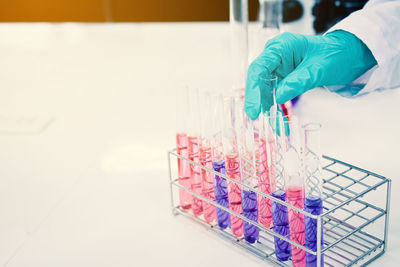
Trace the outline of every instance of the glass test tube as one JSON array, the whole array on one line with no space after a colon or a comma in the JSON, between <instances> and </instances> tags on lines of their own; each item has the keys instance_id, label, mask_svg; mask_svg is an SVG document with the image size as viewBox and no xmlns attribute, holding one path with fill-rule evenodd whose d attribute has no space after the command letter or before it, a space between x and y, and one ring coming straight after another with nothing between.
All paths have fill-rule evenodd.
<instances>
[{"instance_id":1,"label":"glass test tube","mask_svg":"<svg viewBox=\"0 0 400 267\"><path fill-rule=\"evenodd\" d=\"M265 113L265 125L270 125L275 137L274 141L269 144L273 146L271 150L274 156L271 157L272 164L271 165L271 172L274 176L275 180L270 180L272 195L282 201L286 201L286 195L284 173L283 150L284 144L280 129L283 129L283 116L279 113L275 112L270 114ZM274 232L286 237L289 237L289 224L287 207L272 200L272 208L273 228ZM286 261L290 258L291 251L289 243L279 238L274 236L275 254L279 261Z\"/></svg>"},{"instance_id":2,"label":"glass test tube","mask_svg":"<svg viewBox=\"0 0 400 267\"><path fill-rule=\"evenodd\" d=\"M304 175L302 165L302 144L300 136L298 120L296 116L291 116L289 121L289 117L284 117L283 126L281 129L281 138L283 138L283 151L284 173L286 189L287 202L292 205L300 209L304 209ZM304 215L288 207L290 239L302 245L305 245L305 234ZM305 251L304 250L293 245L291 245L291 253L293 266L306 266Z\"/></svg>"},{"instance_id":3,"label":"glass test tube","mask_svg":"<svg viewBox=\"0 0 400 267\"><path fill-rule=\"evenodd\" d=\"M241 181L240 164L238 150L236 124L237 117L234 113L234 104L233 97L229 96L224 98L223 109L223 145L225 157L225 164L227 176L234 180ZM242 209L241 186L238 185L228 180L228 190L229 206L231 210L239 214L242 214ZM243 236L243 220L236 216L231 214L231 229L233 234L237 237Z\"/></svg>"},{"instance_id":4,"label":"glass test tube","mask_svg":"<svg viewBox=\"0 0 400 267\"><path fill-rule=\"evenodd\" d=\"M305 184L306 188L305 209L308 212L314 215L321 215L323 210L322 191L321 162L320 135L321 124L316 123L311 123L303 125L304 137L304 165L306 182ZM306 247L314 251L317 251L317 219L313 219L305 215L305 241ZM306 262L307 266L317 266L317 256L306 252ZM323 232L321 228L321 247L323 243L322 235ZM323 255L321 255L321 266L323 266Z\"/></svg>"},{"instance_id":5,"label":"glass test tube","mask_svg":"<svg viewBox=\"0 0 400 267\"><path fill-rule=\"evenodd\" d=\"M254 124L259 125L255 129L255 134L254 134L256 143L255 146L255 155L256 167L258 182L258 189L262 192L267 194L271 194L271 187L270 178L272 178L272 168L271 164L272 152L271 150L274 146L270 144L270 139L274 139L273 133L270 130L269 124L265 126L265 121L261 115L260 117L255 120ZM272 227L272 213L271 200L260 195L258 197L258 222L262 225L266 227Z\"/></svg>"},{"instance_id":6,"label":"glass test tube","mask_svg":"<svg viewBox=\"0 0 400 267\"><path fill-rule=\"evenodd\" d=\"M235 100L235 106L238 116L238 126L237 128L239 153L240 161L242 182L246 185L253 189L257 187L256 169L255 162L255 140L253 122L244 112L244 99L238 96ZM243 215L247 218L255 222L258 222L258 208L257 193L246 188L243 188L242 193L242 203ZM247 242L253 243L259 240L259 227L245 221L243 223L244 233L244 237Z\"/></svg>"},{"instance_id":7,"label":"glass test tube","mask_svg":"<svg viewBox=\"0 0 400 267\"><path fill-rule=\"evenodd\" d=\"M230 0L230 15L229 15L231 34L231 54L232 60L231 64L232 70L232 85L234 89L244 88L246 79L248 64L248 39L248 0Z\"/></svg>"},{"instance_id":8,"label":"glass test tube","mask_svg":"<svg viewBox=\"0 0 400 267\"><path fill-rule=\"evenodd\" d=\"M177 106L177 126L176 143L177 153L181 156L185 158L189 158L189 148L187 132L187 114L189 106L188 105L188 88L186 87L178 90L176 108ZM191 188L191 176L190 163L187 161L178 158L178 178L179 184L190 190ZM181 209L187 210L191 208L192 202L192 195L184 190L179 188L180 203Z\"/></svg>"},{"instance_id":9,"label":"glass test tube","mask_svg":"<svg viewBox=\"0 0 400 267\"><path fill-rule=\"evenodd\" d=\"M223 146L222 142L223 108L223 99L221 95L217 96L213 96L211 105L212 115L211 119L212 125L213 134L211 138L212 156L212 166L214 171L218 172L222 174L226 174L225 170L225 166ZM228 192L227 182L226 179L217 175L214 175L214 179L215 199L218 204L222 206L227 208L229 207ZM221 229L225 229L230 226L230 213L219 208L216 209L218 227L219 226Z\"/></svg>"},{"instance_id":10,"label":"glass test tube","mask_svg":"<svg viewBox=\"0 0 400 267\"><path fill-rule=\"evenodd\" d=\"M262 28L266 29L270 29L275 31L279 31L282 20L282 1L280 0L259 0L259 5L260 5L259 9L258 20L261 24Z\"/></svg>"},{"instance_id":11,"label":"glass test tube","mask_svg":"<svg viewBox=\"0 0 400 267\"><path fill-rule=\"evenodd\" d=\"M203 166L207 168L212 169L212 163L211 140L214 129L211 126L211 98L209 92L203 92L200 96L200 104L201 110L200 114L201 120L200 119L202 142L201 140L200 153L200 161ZM216 200L215 199L214 186L214 179L212 173L203 169L202 170L202 195L212 201ZM204 218L207 223L213 223L216 219L216 209L214 205L207 202L203 200L203 212Z\"/></svg>"},{"instance_id":12,"label":"glass test tube","mask_svg":"<svg viewBox=\"0 0 400 267\"><path fill-rule=\"evenodd\" d=\"M259 5L258 18L256 23L249 23L249 60L251 61L255 59L263 50L267 41L278 35L280 32L280 27L282 20L282 0L259 0Z\"/></svg>"},{"instance_id":13,"label":"glass test tube","mask_svg":"<svg viewBox=\"0 0 400 267\"><path fill-rule=\"evenodd\" d=\"M275 174L276 172L275 167L276 153L275 134L273 129L271 126L270 121L266 122L263 115L262 115L254 121L256 126L255 128L256 150L256 165L258 181L258 188L262 193L270 194L275 191L271 189L271 184L274 184ZM277 83L277 77L274 75L264 76L266 75L260 76L261 86L261 95L268 104L262 108L265 114L276 114L276 110L275 91ZM266 227L271 227L272 223L272 213L271 200L260 195L259 196L258 202L259 206L259 223Z\"/></svg>"},{"instance_id":14,"label":"glass test tube","mask_svg":"<svg viewBox=\"0 0 400 267\"><path fill-rule=\"evenodd\" d=\"M278 110L278 106L276 102L276 91L278 79L276 75L272 74L264 73L259 76L260 92L261 104L262 112L271 115L277 114Z\"/></svg>"},{"instance_id":15,"label":"glass test tube","mask_svg":"<svg viewBox=\"0 0 400 267\"><path fill-rule=\"evenodd\" d=\"M189 118L189 135L188 139L189 147L189 159L199 164L200 164L200 155L199 150L201 145L201 141L199 125L200 118L199 95L198 89L191 89L189 92L189 103L190 107ZM191 190L198 194L202 196L202 181L201 168L193 164L190 164L191 170ZM192 208L193 213L196 217L200 216L203 212L203 207L202 200L196 197L193 197Z\"/></svg>"}]
</instances>

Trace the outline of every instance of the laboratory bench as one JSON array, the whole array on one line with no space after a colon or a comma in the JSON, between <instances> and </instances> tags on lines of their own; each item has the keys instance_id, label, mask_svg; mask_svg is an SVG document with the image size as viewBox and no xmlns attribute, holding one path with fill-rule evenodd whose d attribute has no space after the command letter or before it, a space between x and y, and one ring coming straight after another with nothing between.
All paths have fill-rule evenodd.
<instances>
[{"instance_id":1,"label":"laboratory bench","mask_svg":"<svg viewBox=\"0 0 400 267\"><path fill-rule=\"evenodd\" d=\"M215 90L229 90L231 77L229 39L229 23L120 23L84 24L70 23L0 24L0 178L0 265L5 266L194 266L268 266L268 264L223 240L183 216L173 216L170 208L167 151L175 147L175 98L177 88L186 85ZM398 177L398 159L400 128L398 120L400 112L400 89L371 93L362 97L347 99L321 88L303 94L294 110L304 121L322 122L322 149L324 154L377 173L393 180L392 189L388 252L369 266L396 266L400 260L400 212L396 205L400 201Z\"/></svg>"}]
</instances>

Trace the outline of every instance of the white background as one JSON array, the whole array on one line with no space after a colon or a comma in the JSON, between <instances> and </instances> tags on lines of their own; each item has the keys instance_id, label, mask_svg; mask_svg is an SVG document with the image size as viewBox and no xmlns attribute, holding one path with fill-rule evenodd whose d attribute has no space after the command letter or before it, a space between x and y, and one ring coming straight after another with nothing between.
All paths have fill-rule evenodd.
<instances>
[{"instance_id":1,"label":"white background","mask_svg":"<svg viewBox=\"0 0 400 267\"><path fill-rule=\"evenodd\" d=\"M230 82L229 28L227 23L174 23L162 24L0 24L0 265L9 266L225 266L258 266L264 263L216 237L182 217L174 217L170 214L167 163L167 150L174 148L174 106L175 90L183 84L196 85L213 89L229 88ZM399 211L398 158L400 130L399 117L400 90L373 93L361 98L345 99L320 88L304 95L295 111L304 119L323 123L323 150L326 154L393 179L392 207L390 220L389 251L370 266L396 266L400 259L400 246ZM43 131L35 131L42 121L51 121Z\"/></svg>"}]
</instances>

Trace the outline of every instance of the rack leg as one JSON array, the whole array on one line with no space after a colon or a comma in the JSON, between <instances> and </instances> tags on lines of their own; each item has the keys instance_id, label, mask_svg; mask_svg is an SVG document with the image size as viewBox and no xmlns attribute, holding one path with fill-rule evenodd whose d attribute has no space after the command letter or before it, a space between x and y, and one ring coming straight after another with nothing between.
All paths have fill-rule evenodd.
<instances>
[{"instance_id":1,"label":"rack leg","mask_svg":"<svg viewBox=\"0 0 400 267\"><path fill-rule=\"evenodd\" d=\"M168 154L168 160L169 178L170 192L171 210L173 215L176 216L179 214L176 210L174 204L173 192L172 179L171 161L171 155L169 151Z\"/></svg>"},{"instance_id":2,"label":"rack leg","mask_svg":"<svg viewBox=\"0 0 400 267\"><path fill-rule=\"evenodd\" d=\"M386 251L387 246L388 242L388 235L389 219L390 207L391 189L391 181L389 178L387 185L386 204L385 224L384 237L384 246L383 251Z\"/></svg>"},{"instance_id":3,"label":"rack leg","mask_svg":"<svg viewBox=\"0 0 400 267\"><path fill-rule=\"evenodd\" d=\"M322 219L320 216L317 220L317 267L321 267L321 241L322 237L321 224Z\"/></svg>"}]
</instances>

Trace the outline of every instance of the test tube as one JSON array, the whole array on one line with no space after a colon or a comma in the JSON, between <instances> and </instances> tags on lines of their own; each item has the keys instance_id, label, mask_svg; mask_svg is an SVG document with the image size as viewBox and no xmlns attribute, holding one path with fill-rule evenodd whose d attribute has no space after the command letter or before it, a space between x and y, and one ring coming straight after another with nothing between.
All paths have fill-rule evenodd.
<instances>
[{"instance_id":1,"label":"test tube","mask_svg":"<svg viewBox=\"0 0 400 267\"><path fill-rule=\"evenodd\" d=\"M268 138L273 138L272 133L268 131L270 127L269 125L265 125L265 121L261 115L260 117L255 120L254 124L259 125L255 129L255 155L256 168L258 180L258 189L262 192L267 194L271 194L271 185L270 181L271 173L271 151L269 151L271 148ZM272 226L272 212L271 203L270 199L264 197L260 195L258 197L258 222L262 225L268 228Z\"/></svg>"},{"instance_id":2,"label":"test tube","mask_svg":"<svg viewBox=\"0 0 400 267\"><path fill-rule=\"evenodd\" d=\"M231 64L232 72L232 85L234 89L244 88L246 79L248 64L248 0L230 0L230 15L229 15L231 35L231 54L232 60Z\"/></svg>"},{"instance_id":3,"label":"test tube","mask_svg":"<svg viewBox=\"0 0 400 267\"><path fill-rule=\"evenodd\" d=\"M285 139L281 135L281 130L283 127L283 118L280 113L274 112L276 113L265 113L264 117L265 121L265 125L269 125L275 137L273 141L268 141L272 151L271 160L271 169L270 174L274 176L274 180L270 180L271 186L272 196L282 201L286 201L286 195L284 173L283 149L284 145L283 140ZM287 237L289 236L289 224L287 207L272 200L272 209L273 231L281 235ZM275 254L279 261L286 261L290 258L291 251L289 243L279 238L274 236Z\"/></svg>"},{"instance_id":4,"label":"test tube","mask_svg":"<svg viewBox=\"0 0 400 267\"><path fill-rule=\"evenodd\" d=\"M275 191L271 189L271 183L275 178L275 163L276 153L275 134L272 128L270 122L265 123L264 115L260 115L254 122L256 126L255 128L256 152L256 165L258 181L258 188L262 193L270 194ZM260 91L262 99L264 98L262 102L267 103L263 108L265 114L276 114L276 110L275 91L277 83L277 77L274 75L260 75L261 84ZM271 200L260 195L259 196L258 202L259 206L259 223L266 227L271 227L272 223L272 213Z\"/></svg>"},{"instance_id":5,"label":"test tube","mask_svg":"<svg viewBox=\"0 0 400 267\"><path fill-rule=\"evenodd\" d=\"M235 109L233 98L232 96L224 97L223 112L223 145L225 157L225 161L226 173L229 178L239 181L241 181L240 164L238 150L238 144L236 126L236 121L239 117L234 113ZM228 192L229 206L231 210L239 214L242 214L242 205L241 188L238 184L228 181ZM237 237L243 237L243 220L231 213L231 226L232 234Z\"/></svg>"},{"instance_id":6,"label":"test tube","mask_svg":"<svg viewBox=\"0 0 400 267\"><path fill-rule=\"evenodd\" d=\"M189 159L196 163L200 164L200 155L199 150L201 145L200 128L199 130L200 118L199 95L198 89L191 89L189 92L189 103L190 107L189 118L189 135L188 139L189 147ZM202 180L201 167L191 164L191 190L200 195L202 195ZM193 213L196 217L200 216L203 212L203 207L202 200L196 197L193 197L192 208Z\"/></svg>"},{"instance_id":7,"label":"test tube","mask_svg":"<svg viewBox=\"0 0 400 267\"><path fill-rule=\"evenodd\" d=\"M203 92L200 98L201 110L200 115L201 133L202 139L200 149L200 161L203 166L207 168L212 169L212 160L211 143L212 135L214 130L211 126L211 98L209 92ZM213 174L210 172L202 169L202 195L212 201L216 200L215 199L214 186L214 181ZM213 223L216 219L216 209L214 205L207 202L203 200L203 212L204 218L207 223Z\"/></svg>"},{"instance_id":8,"label":"test tube","mask_svg":"<svg viewBox=\"0 0 400 267\"><path fill-rule=\"evenodd\" d=\"M306 187L305 210L306 211L314 215L321 215L323 210L322 191L321 164L320 135L321 124L316 123L311 123L303 125L304 137L304 165L306 181ZM305 216L305 241L306 247L314 251L317 251L317 219L315 219ZM307 266L317 266L317 256L307 252L306 255L306 262ZM322 227L321 230L321 247L323 242L322 233ZM323 266L323 255L321 255L321 266Z\"/></svg>"},{"instance_id":9,"label":"test tube","mask_svg":"<svg viewBox=\"0 0 400 267\"><path fill-rule=\"evenodd\" d=\"M239 142L238 142L242 182L246 185L253 189L257 187L256 169L255 162L255 138L253 122L244 111L244 99L239 96L234 99L235 103L235 109L237 109L237 114L239 115L237 131ZM258 207L257 194L247 188L243 188L242 193L242 203L243 215L247 218L255 222L258 222ZM244 231L244 239L251 244L259 240L259 228L251 223L244 221L243 225Z\"/></svg>"},{"instance_id":10,"label":"test tube","mask_svg":"<svg viewBox=\"0 0 400 267\"><path fill-rule=\"evenodd\" d=\"M254 60L262 51L267 41L278 35L280 32L280 27L282 20L282 0L259 0L259 5L258 18L256 23L251 23L249 26L249 59Z\"/></svg>"},{"instance_id":11,"label":"test tube","mask_svg":"<svg viewBox=\"0 0 400 267\"><path fill-rule=\"evenodd\" d=\"M287 202L292 205L300 209L304 209L304 175L302 165L302 144L300 136L298 120L296 116L284 117L283 126L280 130L281 136L283 143L283 151L284 173L286 189ZM305 243L304 215L302 213L298 212L291 208L288 207L290 239L302 245ZM293 266L306 266L306 257L304 250L294 245L291 245L292 262Z\"/></svg>"},{"instance_id":12,"label":"test tube","mask_svg":"<svg viewBox=\"0 0 400 267\"><path fill-rule=\"evenodd\" d=\"M224 153L222 141L223 109L223 99L221 95L212 97L212 103L211 107L212 111L212 118L211 118L213 134L211 139L212 155L212 166L215 171L222 174L226 175L225 168ZM214 180L215 198L217 203L222 206L227 208L229 207L228 192L228 188L226 179L218 175L214 175ZM230 227L230 213L219 208L216 209L218 227L219 226L222 230Z\"/></svg>"},{"instance_id":13,"label":"test tube","mask_svg":"<svg viewBox=\"0 0 400 267\"><path fill-rule=\"evenodd\" d=\"M188 159L189 157L189 148L187 132L188 128L187 122L188 102L188 87L177 90L177 105L176 103L177 111L177 126L176 143L177 153L181 156ZM178 178L179 184L183 186L188 189L191 189L191 175L190 164L188 161L178 158ZM185 210L190 210L192 203L192 195L188 192L182 189L179 189L180 203L180 207Z\"/></svg>"},{"instance_id":14,"label":"test tube","mask_svg":"<svg viewBox=\"0 0 400 267\"><path fill-rule=\"evenodd\" d=\"M272 31L279 31L282 20L282 1L280 0L259 0L259 9L258 20L261 25L262 29L269 29Z\"/></svg>"}]
</instances>

